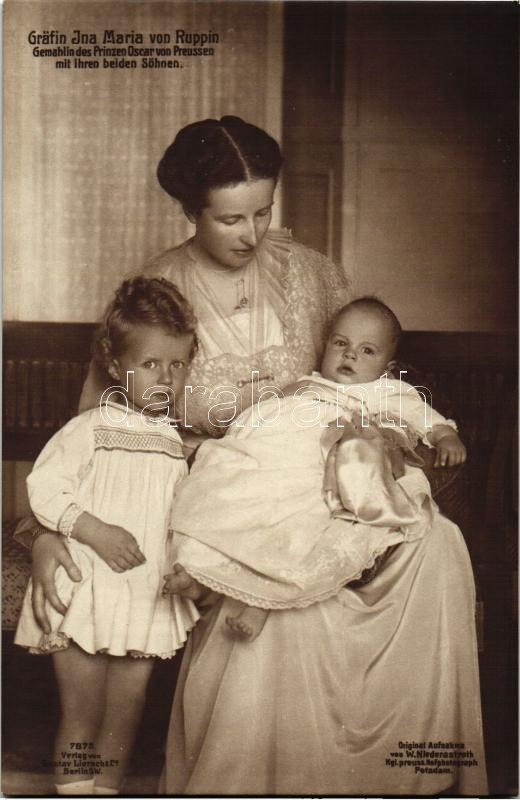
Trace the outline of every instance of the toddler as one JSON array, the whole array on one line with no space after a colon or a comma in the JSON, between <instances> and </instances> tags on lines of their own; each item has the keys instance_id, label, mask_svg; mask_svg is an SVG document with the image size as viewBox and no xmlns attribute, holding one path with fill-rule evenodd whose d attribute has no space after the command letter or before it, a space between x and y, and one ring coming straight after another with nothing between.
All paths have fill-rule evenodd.
<instances>
[{"instance_id":1,"label":"toddler","mask_svg":"<svg viewBox=\"0 0 520 800\"><path fill-rule=\"evenodd\" d=\"M165 590L195 596L199 584L242 601L237 614L226 619L231 632L240 638L254 639L262 629L268 609L304 606L335 594L346 583L357 578L393 545L426 535L440 517L430 496L429 485L412 452L418 438L437 449L437 465L455 465L465 461L465 450L454 425L427 405L417 390L400 380L385 378L395 367L394 357L401 329L393 312L376 298L365 297L346 305L334 317L319 372L289 388L293 396L270 400L240 415L222 441L203 444L189 479L180 487L171 525L180 533L175 572L167 577ZM407 463L395 456L404 451Z\"/></svg>"},{"instance_id":2,"label":"toddler","mask_svg":"<svg viewBox=\"0 0 520 800\"><path fill-rule=\"evenodd\" d=\"M189 599L162 596L161 587L165 564L171 563L170 505L174 487L188 472L175 422L175 399L184 389L185 372L196 349L195 319L191 308L174 285L164 279L137 278L123 283L107 310L96 343L96 357L117 385L106 392L98 407L74 418L47 443L27 480L31 509L41 524L62 534L83 578L75 584L61 566L56 575L58 595L67 608L64 616L47 604L52 633L44 633L35 620L31 606L32 583L27 589L15 641L33 653L52 653L60 696L61 716L55 744L57 794L117 794L139 722L154 658L171 658L182 645L199 615ZM80 744L93 766L101 768L100 778L80 779L65 772L71 742Z\"/></svg>"}]
</instances>

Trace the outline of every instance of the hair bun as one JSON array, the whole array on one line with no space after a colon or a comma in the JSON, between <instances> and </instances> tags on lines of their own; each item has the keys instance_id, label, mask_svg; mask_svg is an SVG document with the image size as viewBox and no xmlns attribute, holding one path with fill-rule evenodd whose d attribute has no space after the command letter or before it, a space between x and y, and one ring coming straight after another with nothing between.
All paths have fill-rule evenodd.
<instances>
[{"instance_id":1,"label":"hair bun","mask_svg":"<svg viewBox=\"0 0 520 800\"><path fill-rule=\"evenodd\" d=\"M225 115L220 120L220 124L224 126L229 125L246 125L245 121L239 117L231 115Z\"/></svg>"},{"instance_id":2,"label":"hair bun","mask_svg":"<svg viewBox=\"0 0 520 800\"><path fill-rule=\"evenodd\" d=\"M233 115L225 115L219 120L210 118L187 125L179 131L174 141L166 150L158 165L157 176L161 187L172 197L179 201L188 214L197 216L207 204L209 190L224 186L236 184L253 179L272 178L276 183L282 162L282 158L278 144L267 132Z\"/></svg>"}]
</instances>

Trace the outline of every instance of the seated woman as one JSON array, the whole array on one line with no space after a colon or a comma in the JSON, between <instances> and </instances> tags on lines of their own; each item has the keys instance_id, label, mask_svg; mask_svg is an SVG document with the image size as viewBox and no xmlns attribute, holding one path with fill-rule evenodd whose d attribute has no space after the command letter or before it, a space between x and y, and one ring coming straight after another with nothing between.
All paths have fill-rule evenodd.
<instances>
[{"instance_id":1,"label":"seated woman","mask_svg":"<svg viewBox=\"0 0 520 800\"><path fill-rule=\"evenodd\" d=\"M157 168L160 185L179 203L195 226L195 237L155 258L145 272L150 276L162 276L175 283L194 308L198 323L199 348L187 376L184 441L192 451L205 436L222 436L235 415L255 402L270 387L282 387L318 366L321 346L327 325L335 311L349 299L349 284L342 270L324 256L293 241L289 231L269 231L275 189L283 159L278 144L266 132L238 118L227 116L220 120L208 119L184 127L167 149ZM73 579L79 576L60 538L34 525L33 570L35 615L44 629L49 630L43 603L45 596L61 614L65 610L54 588L54 570L61 563ZM96 406L106 385L106 377L92 366L80 402L80 411Z\"/></svg>"},{"instance_id":2,"label":"seated woman","mask_svg":"<svg viewBox=\"0 0 520 800\"><path fill-rule=\"evenodd\" d=\"M433 427L429 433L423 400L411 387L393 379L382 385L373 378L391 365L393 332L372 300L351 303L335 320L318 376L305 382L301 396L267 400L238 418L222 441L205 443L198 452L191 476L179 486L172 516L178 542L176 571L167 578L166 591L200 600L205 612L189 638L174 699L161 792L167 794L366 795L483 795L487 792L474 615L475 594L469 557L459 528L437 512L422 471L407 466L399 479L392 478L391 453L384 446L386 433L408 450L410 433L420 434L437 447L439 459L458 464L466 453L451 424L431 410ZM379 555L387 558L373 579L360 587L344 583L355 577ZM401 412L407 435L385 426ZM369 428L362 428L363 406L372 415ZM236 633L249 639L247 646L237 639Z\"/></svg>"},{"instance_id":3,"label":"seated woman","mask_svg":"<svg viewBox=\"0 0 520 800\"><path fill-rule=\"evenodd\" d=\"M244 412L229 428L224 439L207 441L199 450L189 478L178 487L171 525L176 533L178 562L201 584L248 604L237 616L226 619L229 626L239 636L252 639L261 632L268 609L299 608L335 595L343 585L362 576L390 547L426 536L433 525L451 525L439 515L413 450L419 438L438 449L439 459L453 465L465 461L465 450L453 424L429 407L414 388L399 380L388 379L402 328L392 311L378 299L367 297L355 300L339 311L333 321L320 368L321 374L302 382L294 396L276 397ZM166 590L187 589L186 575L179 569L166 580Z\"/></svg>"},{"instance_id":4,"label":"seated woman","mask_svg":"<svg viewBox=\"0 0 520 800\"><path fill-rule=\"evenodd\" d=\"M195 226L195 237L155 258L145 270L148 275L161 276L173 282L194 307L198 322L199 351L190 367L185 421L187 430L222 437L233 412L253 405L267 385L283 387L317 365L326 325L336 310L349 299L349 286L343 271L319 253L294 242L288 230L269 231L274 192L283 160L277 142L262 130L235 117L225 117L221 120L204 120L182 129L159 163L157 175L162 188L181 204L187 217ZM89 397L84 393L81 403L96 404L102 384L89 384Z\"/></svg>"},{"instance_id":5,"label":"seated woman","mask_svg":"<svg viewBox=\"0 0 520 800\"><path fill-rule=\"evenodd\" d=\"M226 619L239 613L238 601L211 594L204 599L203 616L188 641L173 709L162 788L166 794L435 794L451 787L468 794L486 793L474 627L474 587L470 563L462 537L453 526L433 526L431 534L394 550L374 580L359 589L341 588L336 595L303 608L288 608L269 615L260 636L246 646L227 635ZM192 304L198 318L199 352L191 364L185 414L187 429L220 437L239 410L255 404L269 385L276 390L317 368L329 319L350 298L345 275L326 258L292 241L288 232L269 232L273 194L281 163L279 147L267 133L234 117L197 122L183 129L163 157L158 172L161 185L180 202L196 227L194 238L154 260L150 270L173 281ZM33 546L35 614L46 631L45 597L63 614L63 605L54 588L55 567L62 563L73 578L79 574L60 538L51 533L37 536ZM449 766L428 764L416 754L419 744L431 745L434 751L448 754ZM415 742L414 754L402 768L397 766L405 744ZM458 766L466 751L472 751L477 766L462 769ZM90 405L98 403L100 392L90 375Z\"/></svg>"}]
</instances>

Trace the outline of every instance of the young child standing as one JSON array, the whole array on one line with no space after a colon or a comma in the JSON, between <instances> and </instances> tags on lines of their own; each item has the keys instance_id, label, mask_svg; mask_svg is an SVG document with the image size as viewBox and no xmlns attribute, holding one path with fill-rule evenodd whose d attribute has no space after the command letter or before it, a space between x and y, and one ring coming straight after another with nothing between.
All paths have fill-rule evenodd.
<instances>
[{"instance_id":1,"label":"young child standing","mask_svg":"<svg viewBox=\"0 0 520 800\"><path fill-rule=\"evenodd\" d=\"M62 616L47 603L52 632L46 635L37 624L31 606L31 582L27 590L15 640L33 653L52 653L60 696L61 717L55 743L56 785L58 794L117 794L127 764L143 706L154 657L169 658L182 646L199 615L189 599L163 597L160 591L166 564L171 563L170 513L174 487L188 472L175 422L175 402L184 389L185 372L196 349L196 322L191 308L174 285L164 279L137 278L123 283L107 310L96 343L96 356L116 385L104 395L98 407L71 420L46 445L27 480L31 508L41 524L66 536L68 549L81 572L81 581L74 583L61 566L56 576L58 594L68 610ZM67 771L71 742L86 748L89 766L101 769L100 776L84 778Z\"/></svg>"},{"instance_id":2,"label":"young child standing","mask_svg":"<svg viewBox=\"0 0 520 800\"><path fill-rule=\"evenodd\" d=\"M465 461L465 450L454 425L425 403L418 390L401 380L383 377L395 369L394 357L401 329L395 314L377 298L363 297L339 310L333 321L319 372L303 380L282 400L269 400L239 416L222 441L203 444L189 478L179 490L171 525L179 532L176 571L166 578L165 590L195 597L198 583L243 602L237 613L225 620L233 634L251 640L260 633L269 610L304 606L336 594L344 584L357 578L393 545L426 536L432 525L442 524L423 472L416 467L412 450L418 438L437 449L437 464L453 466ZM391 457L394 448L407 452L410 463L396 471ZM202 495L208 500L193 501Z\"/></svg>"}]
</instances>

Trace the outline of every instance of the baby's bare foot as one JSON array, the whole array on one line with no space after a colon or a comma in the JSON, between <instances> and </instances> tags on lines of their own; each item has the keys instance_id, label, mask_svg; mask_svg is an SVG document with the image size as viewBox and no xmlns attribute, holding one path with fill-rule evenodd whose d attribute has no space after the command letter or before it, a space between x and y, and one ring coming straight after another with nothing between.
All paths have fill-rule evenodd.
<instances>
[{"instance_id":1,"label":"baby's bare foot","mask_svg":"<svg viewBox=\"0 0 520 800\"><path fill-rule=\"evenodd\" d=\"M236 617L228 616L226 619L226 623L236 637L246 639L251 639L253 635L253 631L252 627L242 620L240 616Z\"/></svg>"},{"instance_id":2,"label":"baby's bare foot","mask_svg":"<svg viewBox=\"0 0 520 800\"><path fill-rule=\"evenodd\" d=\"M180 564L175 564L173 568L174 572L164 576L164 585L162 591L162 595L176 594L188 599L195 600L200 599L204 592L203 587L193 578L192 578Z\"/></svg>"},{"instance_id":3,"label":"baby's bare foot","mask_svg":"<svg viewBox=\"0 0 520 800\"><path fill-rule=\"evenodd\" d=\"M226 624L237 638L245 640L252 641L259 635L263 628L269 612L263 609L246 606L240 614L226 617Z\"/></svg>"}]
</instances>

